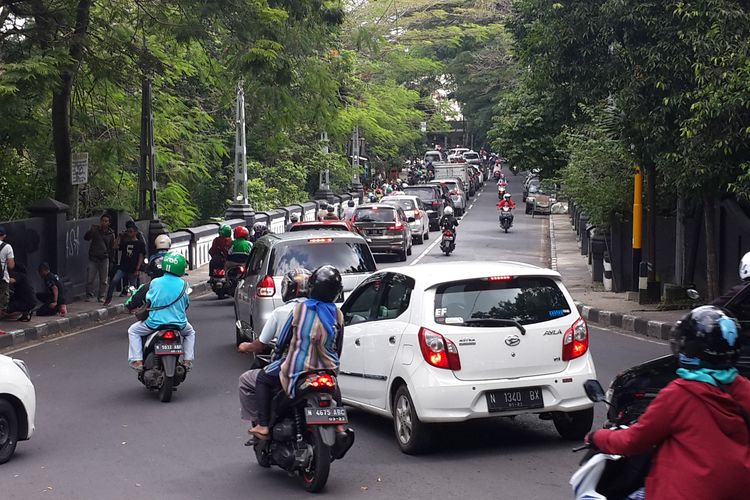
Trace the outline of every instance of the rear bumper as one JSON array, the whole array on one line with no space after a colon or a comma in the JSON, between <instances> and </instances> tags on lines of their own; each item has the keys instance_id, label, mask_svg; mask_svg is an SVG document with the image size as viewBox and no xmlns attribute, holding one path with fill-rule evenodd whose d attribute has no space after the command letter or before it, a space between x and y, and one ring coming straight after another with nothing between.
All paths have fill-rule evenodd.
<instances>
[{"instance_id":1,"label":"rear bumper","mask_svg":"<svg viewBox=\"0 0 750 500\"><path fill-rule=\"evenodd\" d=\"M583 390L583 381L597 377L593 362L589 353L584 356L569 363L564 371L553 374L507 379L464 381L456 379L452 372L433 368L421 362L412 377L409 387L420 420L427 422L457 422L480 418L559 411L569 412L587 409L593 406ZM522 388L533 386L541 387L544 405L540 408L502 412L489 412L486 393L493 390Z\"/></svg>"},{"instance_id":2,"label":"rear bumper","mask_svg":"<svg viewBox=\"0 0 750 500\"><path fill-rule=\"evenodd\" d=\"M404 237L400 235L398 236L385 238L383 237L365 237L372 253L397 253L403 251L404 247Z\"/></svg>"}]
</instances>

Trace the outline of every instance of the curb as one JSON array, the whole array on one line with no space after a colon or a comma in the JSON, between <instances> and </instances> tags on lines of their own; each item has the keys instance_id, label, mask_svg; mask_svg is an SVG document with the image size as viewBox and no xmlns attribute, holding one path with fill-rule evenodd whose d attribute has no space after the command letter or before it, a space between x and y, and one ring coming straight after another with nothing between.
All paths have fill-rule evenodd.
<instances>
[{"instance_id":1,"label":"curb","mask_svg":"<svg viewBox=\"0 0 750 500\"><path fill-rule=\"evenodd\" d=\"M106 324L108 320L114 319L127 312L124 304L118 304L64 317L59 317L44 323L21 329L12 330L0 335L0 349L21 345L28 342L40 340L53 336L72 332L79 329L93 326ZM207 281L191 285L194 293L203 293L210 290Z\"/></svg>"},{"instance_id":2,"label":"curb","mask_svg":"<svg viewBox=\"0 0 750 500\"><path fill-rule=\"evenodd\" d=\"M649 320L645 318L613 311L603 310L589 306L578 301L574 301L579 312L586 321L603 327L613 327L631 333L662 340L669 340L675 323ZM551 269L558 272L554 226L554 219L550 216L549 231Z\"/></svg>"}]
</instances>

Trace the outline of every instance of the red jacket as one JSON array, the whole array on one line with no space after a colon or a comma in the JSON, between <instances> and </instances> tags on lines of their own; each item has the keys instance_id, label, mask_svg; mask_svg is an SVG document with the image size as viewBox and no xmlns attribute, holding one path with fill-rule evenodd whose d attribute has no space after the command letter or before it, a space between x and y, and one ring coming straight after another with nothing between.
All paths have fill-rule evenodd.
<instances>
[{"instance_id":1,"label":"red jacket","mask_svg":"<svg viewBox=\"0 0 750 500\"><path fill-rule=\"evenodd\" d=\"M637 423L627 430L598 430L593 436L595 446L607 453L630 455L644 453L654 446L658 446L646 483L646 497L650 500L675 500L692 499L731 500L750 498L750 432L737 406L739 402L750 415L750 381L740 376L727 388L732 396L707 383L677 379L661 390Z\"/></svg>"},{"instance_id":2,"label":"red jacket","mask_svg":"<svg viewBox=\"0 0 750 500\"><path fill-rule=\"evenodd\" d=\"M229 249L232 244L232 237L222 237L221 236L214 238L211 246L209 250L209 256L214 257L221 255L225 258L227 257Z\"/></svg>"},{"instance_id":3,"label":"red jacket","mask_svg":"<svg viewBox=\"0 0 750 500\"><path fill-rule=\"evenodd\" d=\"M512 199L507 201L504 199L497 203L496 207L499 209L506 205L510 207L512 209L516 209L516 205L515 203Z\"/></svg>"}]
</instances>

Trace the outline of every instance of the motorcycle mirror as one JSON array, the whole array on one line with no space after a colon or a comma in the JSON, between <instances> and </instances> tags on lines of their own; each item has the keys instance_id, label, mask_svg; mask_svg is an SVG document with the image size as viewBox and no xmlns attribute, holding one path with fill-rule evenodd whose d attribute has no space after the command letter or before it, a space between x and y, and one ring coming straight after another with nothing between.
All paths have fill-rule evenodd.
<instances>
[{"instance_id":1,"label":"motorcycle mirror","mask_svg":"<svg viewBox=\"0 0 750 500\"><path fill-rule=\"evenodd\" d=\"M700 298L700 293L696 290L692 288L688 289L687 289L686 293L689 298L693 300L699 300Z\"/></svg>"},{"instance_id":2,"label":"motorcycle mirror","mask_svg":"<svg viewBox=\"0 0 750 500\"><path fill-rule=\"evenodd\" d=\"M599 381L595 379L589 379L583 383L585 392L589 399L593 402L606 402L606 396L604 391Z\"/></svg>"},{"instance_id":3,"label":"motorcycle mirror","mask_svg":"<svg viewBox=\"0 0 750 500\"><path fill-rule=\"evenodd\" d=\"M188 287L187 291L186 292L187 296L188 295L192 294L193 290L192 287Z\"/></svg>"}]
</instances>

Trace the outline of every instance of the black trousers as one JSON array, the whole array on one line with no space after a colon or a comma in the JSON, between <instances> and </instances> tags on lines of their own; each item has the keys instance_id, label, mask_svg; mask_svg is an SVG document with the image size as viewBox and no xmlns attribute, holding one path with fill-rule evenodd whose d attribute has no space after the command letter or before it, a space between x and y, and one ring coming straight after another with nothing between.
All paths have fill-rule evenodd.
<instances>
[{"instance_id":1,"label":"black trousers","mask_svg":"<svg viewBox=\"0 0 750 500\"><path fill-rule=\"evenodd\" d=\"M256 392L257 404L258 426L268 426L270 421L271 413L272 400L276 393L281 389L279 375L270 375L263 369L258 375L255 388Z\"/></svg>"},{"instance_id":2,"label":"black trousers","mask_svg":"<svg viewBox=\"0 0 750 500\"><path fill-rule=\"evenodd\" d=\"M40 307L36 312L37 316L51 316L56 315L59 311L61 304L57 303L56 307L52 308L48 305L52 302L53 298L52 294L47 292L38 292L36 295L38 300L43 304Z\"/></svg>"}]
</instances>

